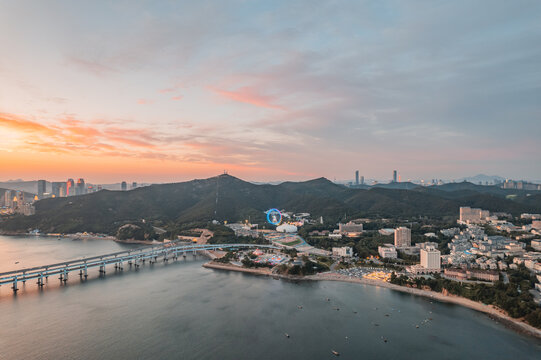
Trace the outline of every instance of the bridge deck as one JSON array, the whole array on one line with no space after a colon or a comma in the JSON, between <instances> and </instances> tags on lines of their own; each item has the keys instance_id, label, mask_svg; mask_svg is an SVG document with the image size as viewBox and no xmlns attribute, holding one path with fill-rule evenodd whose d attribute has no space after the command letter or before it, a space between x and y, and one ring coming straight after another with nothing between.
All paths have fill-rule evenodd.
<instances>
[{"instance_id":1,"label":"bridge deck","mask_svg":"<svg viewBox=\"0 0 541 360\"><path fill-rule=\"evenodd\" d=\"M157 261L158 258L163 258L166 262L170 256L177 258L179 254L184 254L187 252L193 252L194 254L198 251L208 250L229 249L252 247L277 249L277 247L272 245L250 244L207 244L173 245L168 244L160 246L146 247L138 249L118 252L85 258L81 258L53 264L21 269L0 273L0 285L5 284L13 284L13 290L17 292L17 282L33 279L38 279L38 285L43 285L43 277L55 275L61 275L61 279L66 279L69 272L79 270L81 276L86 274L87 269L96 267L100 267L100 272L105 272L105 266L112 264L121 267L124 262L137 265L138 261Z\"/></svg>"}]
</instances>

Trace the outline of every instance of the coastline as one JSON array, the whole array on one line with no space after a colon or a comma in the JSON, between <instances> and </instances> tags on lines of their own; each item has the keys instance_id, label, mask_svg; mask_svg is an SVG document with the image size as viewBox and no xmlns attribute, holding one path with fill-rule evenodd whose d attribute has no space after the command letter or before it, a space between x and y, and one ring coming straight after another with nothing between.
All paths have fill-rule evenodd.
<instances>
[{"instance_id":1,"label":"coastline","mask_svg":"<svg viewBox=\"0 0 541 360\"><path fill-rule=\"evenodd\" d=\"M350 277L343 275L331 273L323 273L306 276L293 276L277 274L273 274L269 268L259 268L253 269L245 268L230 264L221 264L211 261L203 264L203 267L221 270L242 272L262 276L270 276L282 279L298 281L334 281L352 283L382 287L401 292L433 299L442 302L450 303L461 306L487 314L491 318L518 332L541 340L541 330L530 325L519 319L512 318L501 310L491 305L487 305L462 297L440 293L428 290L406 287L376 280Z\"/></svg>"}]
</instances>

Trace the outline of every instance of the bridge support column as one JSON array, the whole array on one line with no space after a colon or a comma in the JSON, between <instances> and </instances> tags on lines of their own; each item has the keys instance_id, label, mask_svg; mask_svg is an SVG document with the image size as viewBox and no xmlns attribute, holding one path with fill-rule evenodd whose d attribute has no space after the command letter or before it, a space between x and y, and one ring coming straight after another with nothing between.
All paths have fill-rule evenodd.
<instances>
[{"instance_id":1,"label":"bridge support column","mask_svg":"<svg viewBox=\"0 0 541 360\"><path fill-rule=\"evenodd\" d=\"M16 293L18 290L17 284L18 280L17 276L15 276L13 280L13 283L12 288L14 293Z\"/></svg>"},{"instance_id":2,"label":"bridge support column","mask_svg":"<svg viewBox=\"0 0 541 360\"><path fill-rule=\"evenodd\" d=\"M63 282L66 283L68 279L68 272L66 268L64 271L64 273Z\"/></svg>"},{"instance_id":3,"label":"bridge support column","mask_svg":"<svg viewBox=\"0 0 541 360\"><path fill-rule=\"evenodd\" d=\"M87 274L87 265L85 262L84 269L84 275L85 279L86 279L88 275Z\"/></svg>"},{"instance_id":4,"label":"bridge support column","mask_svg":"<svg viewBox=\"0 0 541 360\"><path fill-rule=\"evenodd\" d=\"M101 264L99 270L100 274L104 274L104 275L106 274L105 265L106 264Z\"/></svg>"},{"instance_id":5,"label":"bridge support column","mask_svg":"<svg viewBox=\"0 0 541 360\"><path fill-rule=\"evenodd\" d=\"M43 287L44 286L43 279L43 273L40 273L40 275L38 279L38 282L37 283L39 287Z\"/></svg>"},{"instance_id":6,"label":"bridge support column","mask_svg":"<svg viewBox=\"0 0 541 360\"><path fill-rule=\"evenodd\" d=\"M26 282L26 272L23 272L23 281L22 279L24 285Z\"/></svg>"}]
</instances>

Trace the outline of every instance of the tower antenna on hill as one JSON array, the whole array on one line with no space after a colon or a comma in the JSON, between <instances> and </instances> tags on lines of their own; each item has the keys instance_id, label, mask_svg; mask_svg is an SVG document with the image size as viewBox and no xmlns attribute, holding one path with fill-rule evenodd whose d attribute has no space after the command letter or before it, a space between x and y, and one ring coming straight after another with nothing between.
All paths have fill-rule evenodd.
<instances>
[{"instance_id":1,"label":"tower antenna on hill","mask_svg":"<svg viewBox=\"0 0 541 360\"><path fill-rule=\"evenodd\" d=\"M220 178L218 175L217 180L216 194L215 207L215 219L217 216L218 203L219 191L219 178Z\"/></svg>"}]
</instances>

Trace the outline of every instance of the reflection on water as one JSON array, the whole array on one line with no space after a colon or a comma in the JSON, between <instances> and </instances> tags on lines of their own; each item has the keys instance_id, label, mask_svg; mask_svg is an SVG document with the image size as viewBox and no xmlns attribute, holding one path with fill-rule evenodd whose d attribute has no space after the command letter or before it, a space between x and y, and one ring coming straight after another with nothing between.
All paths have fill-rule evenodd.
<instances>
[{"instance_id":1,"label":"reflection on water","mask_svg":"<svg viewBox=\"0 0 541 360\"><path fill-rule=\"evenodd\" d=\"M455 359L460 358L535 359L541 349L539 341L515 333L479 313L453 305L443 304L382 288L333 282L297 283L201 268L202 261L188 256L186 260L144 266L136 270L126 266L123 273L108 267L107 276L100 278L96 269L85 283L74 272L65 287L57 278L49 278L49 282L41 292L35 283L28 282L16 297L7 286L0 287L0 359L103 359L107 358L162 359L277 359L326 359L333 358L331 350L340 351L340 358L351 359ZM102 240L80 242L67 240L0 237L0 271L14 269L11 263L24 258L24 267L123 250L126 246Z\"/></svg>"}]
</instances>

